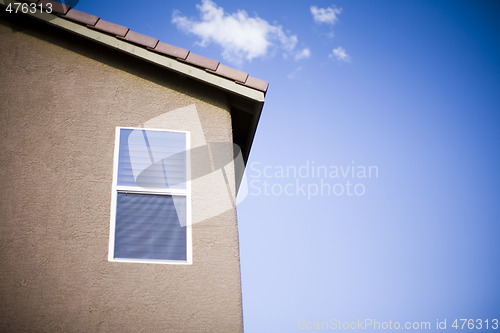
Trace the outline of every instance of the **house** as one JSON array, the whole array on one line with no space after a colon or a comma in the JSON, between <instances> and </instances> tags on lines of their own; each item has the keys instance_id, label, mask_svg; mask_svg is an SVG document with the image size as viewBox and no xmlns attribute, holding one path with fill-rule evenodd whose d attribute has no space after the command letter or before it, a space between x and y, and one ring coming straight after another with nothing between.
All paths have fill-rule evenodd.
<instances>
[{"instance_id":1,"label":"house","mask_svg":"<svg viewBox=\"0 0 500 333\"><path fill-rule=\"evenodd\" d=\"M242 332L242 302L235 195L240 184L242 168L248 157L268 86L266 82L201 56L53 1L43 0L22 2L18 13L7 11L15 2L0 0L0 81L2 85L0 92L0 238L0 332ZM242 149L233 151L233 143Z\"/></svg>"}]
</instances>

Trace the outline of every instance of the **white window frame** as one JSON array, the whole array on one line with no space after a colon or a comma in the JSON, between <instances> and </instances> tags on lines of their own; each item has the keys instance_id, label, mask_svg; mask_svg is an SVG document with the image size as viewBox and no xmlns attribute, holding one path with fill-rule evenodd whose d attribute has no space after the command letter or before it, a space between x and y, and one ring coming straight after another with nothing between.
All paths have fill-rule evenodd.
<instances>
[{"instance_id":1,"label":"white window frame","mask_svg":"<svg viewBox=\"0 0 500 333\"><path fill-rule=\"evenodd\" d=\"M167 264L188 265L192 265L192 235L191 188L191 163L189 151L190 151L190 132L174 130L135 127L116 127L115 132L115 146L114 153L113 176L110 221L110 234L108 256L108 261L113 262L141 263L158 264ZM130 193L160 195L186 196L186 260L171 260L149 259L114 258L115 236L116 227L117 197L119 192ZM137 186L133 187L129 186L118 186L118 167L120 147L120 134L122 129L143 130L152 131L171 132L184 133L186 136L186 189L171 189L145 188Z\"/></svg>"}]
</instances>

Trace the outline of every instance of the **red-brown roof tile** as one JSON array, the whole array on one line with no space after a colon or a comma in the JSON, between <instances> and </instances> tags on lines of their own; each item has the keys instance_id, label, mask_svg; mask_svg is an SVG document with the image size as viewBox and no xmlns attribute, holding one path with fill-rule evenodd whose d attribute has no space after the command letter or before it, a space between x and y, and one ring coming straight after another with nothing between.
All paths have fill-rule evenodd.
<instances>
[{"instance_id":1,"label":"red-brown roof tile","mask_svg":"<svg viewBox=\"0 0 500 333\"><path fill-rule=\"evenodd\" d=\"M71 8L64 16L65 18L87 25L94 26L97 22L99 19L99 17L83 12L79 11L75 9Z\"/></svg>"},{"instance_id":2,"label":"red-brown roof tile","mask_svg":"<svg viewBox=\"0 0 500 333\"><path fill-rule=\"evenodd\" d=\"M129 28L110 22L100 19L99 19L95 25L90 27L91 28L110 34L120 37L124 37L127 33L129 30Z\"/></svg>"},{"instance_id":3,"label":"red-brown roof tile","mask_svg":"<svg viewBox=\"0 0 500 333\"><path fill-rule=\"evenodd\" d=\"M216 71L212 72L214 73L221 76L243 83L247 80L248 76L248 74L244 72L229 67L221 64L219 64Z\"/></svg>"},{"instance_id":4,"label":"red-brown roof tile","mask_svg":"<svg viewBox=\"0 0 500 333\"><path fill-rule=\"evenodd\" d=\"M188 56L189 52L190 51L176 46L175 46L161 42L159 42L153 50L160 53L173 57L178 58L184 60Z\"/></svg>"},{"instance_id":5,"label":"red-brown roof tile","mask_svg":"<svg viewBox=\"0 0 500 333\"><path fill-rule=\"evenodd\" d=\"M249 76L244 84L244 85L261 91L266 92L269 84L266 81L252 77Z\"/></svg>"},{"instance_id":6,"label":"red-brown roof tile","mask_svg":"<svg viewBox=\"0 0 500 333\"><path fill-rule=\"evenodd\" d=\"M219 65L219 61L218 61L198 55L193 53L189 53L185 61L186 62L196 66L215 71Z\"/></svg>"},{"instance_id":7,"label":"red-brown roof tile","mask_svg":"<svg viewBox=\"0 0 500 333\"><path fill-rule=\"evenodd\" d=\"M45 9L49 8L48 4L51 4L52 10L54 13L64 15L68 12L71 7L68 5L64 4L60 2L49 0L40 0L40 2L42 5L44 9Z\"/></svg>"},{"instance_id":8,"label":"red-brown roof tile","mask_svg":"<svg viewBox=\"0 0 500 333\"><path fill-rule=\"evenodd\" d=\"M159 40L152 37L129 30L125 36L123 38L124 40L149 48L155 48Z\"/></svg>"}]
</instances>

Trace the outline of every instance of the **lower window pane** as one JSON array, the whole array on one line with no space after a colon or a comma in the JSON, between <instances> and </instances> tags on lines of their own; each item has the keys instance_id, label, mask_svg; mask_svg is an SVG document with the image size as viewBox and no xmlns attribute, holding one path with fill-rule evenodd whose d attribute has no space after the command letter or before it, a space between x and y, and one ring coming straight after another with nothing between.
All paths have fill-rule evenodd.
<instances>
[{"instance_id":1,"label":"lower window pane","mask_svg":"<svg viewBox=\"0 0 500 333\"><path fill-rule=\"evenodd\" d=\"M122 259L146 259L169 260L186 260L186 223L185 219L186 213L186 197L181 196L119 193L117 195L117 212L115 226L115 240L114 257Z\"/></svg>"}]
</instances>

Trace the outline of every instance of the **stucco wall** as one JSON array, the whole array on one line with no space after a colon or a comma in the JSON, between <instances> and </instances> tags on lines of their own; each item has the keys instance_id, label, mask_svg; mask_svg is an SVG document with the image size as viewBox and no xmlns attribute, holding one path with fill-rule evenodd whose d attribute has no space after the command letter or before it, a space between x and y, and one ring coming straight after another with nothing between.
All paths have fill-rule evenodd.
<instances>
[{"instance_id":1,"label":"stucco wall","mask_svg":"<svg viewBox=\"0 0 500 333\"><path fill-rule=\"evenodd\" d=\"M163 119L156 124L171 129L190 127L186 119L162 116L171 111L190 106L196 108L206 141L231 142L231 120L225 96L216 90L158 69L153 66L31 21L13 24L2 18L0 28L0 221L0 332L242 332L241 294L236 213L234 208L193 226L193 265L171 265L116 263L107 262L115 126L155 125L155 119ZM193 187L193 215L201 214L195 198L201 193L216 196L210 189ZM169 126L165 126L164 119L169 119Z\"/></svg>"}]
</instances>

